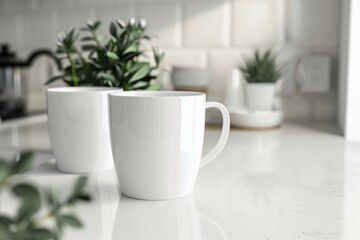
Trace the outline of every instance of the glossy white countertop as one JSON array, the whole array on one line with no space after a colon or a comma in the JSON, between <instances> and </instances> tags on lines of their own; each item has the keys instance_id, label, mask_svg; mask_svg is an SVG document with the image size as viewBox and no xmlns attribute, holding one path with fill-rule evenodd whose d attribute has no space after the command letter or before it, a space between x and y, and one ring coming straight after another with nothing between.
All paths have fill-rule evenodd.
<instances>
[{"instance_id":1,"label":"glossy white countertop","mask_svg":"<svg viewBox=\"0 0 360 240\"><path fill-rule=\"evenodd\" d=\"M64 239L87 239L91 240L124 239L169 240L173 239L216 240L354 240L360 239L360 143L345 142L342 137L337 136L335 128L325 125L320 128L289 124L285 124L282 128L265 131L248 131L232 130L230 134L228 144L218 158L200 170L193 194L182 199L167 201L143 201L131 199L124 196L119 197L118 186L114 170L89 175L90 179L89 190L95 199L89 204L79 205L76 210L86 227L82 229L67 229ZM50 147L45 116L39 116L20 121L4 123L0 128L0 153L5 154L9 153L8 149L29 148L38 150L36 167L22 177L46 187L50 186L65 195L78 175L58 173L50 153ZM16 205L10 196L2 195L0 201L0 211L12 212ZM209 149L217 140L220 131L211 128L206 134L205 149Z\"/></svg>"}]
</instances>

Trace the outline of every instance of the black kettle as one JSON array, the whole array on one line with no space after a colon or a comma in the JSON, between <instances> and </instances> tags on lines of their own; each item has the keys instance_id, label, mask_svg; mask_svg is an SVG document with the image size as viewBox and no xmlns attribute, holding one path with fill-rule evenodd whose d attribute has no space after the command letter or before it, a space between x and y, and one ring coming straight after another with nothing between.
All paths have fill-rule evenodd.
<instances>
[{"instance_id":1,"label":"black kettle","mask_svg":"<svg viewBox=\"0 0 360 240\"><path fill-rule=\"evenodd\" d=\"M51 50L45 49L37 49L30 53L28 59L21 59L17 58L16 54L10 50L9 44L1 44L0 53L0 119L7 119L26 115L26 97L25 80L22 78L21 69L24 68L30 67L33 62L37 57L42 55L46 55L53 59L60 71L61 67L61 63L55 56Z\"/></svg>"}]
</instances>

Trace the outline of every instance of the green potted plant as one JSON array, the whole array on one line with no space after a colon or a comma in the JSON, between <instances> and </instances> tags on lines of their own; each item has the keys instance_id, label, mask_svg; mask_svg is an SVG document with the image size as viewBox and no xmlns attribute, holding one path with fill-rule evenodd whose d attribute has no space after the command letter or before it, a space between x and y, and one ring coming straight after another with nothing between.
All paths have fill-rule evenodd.
<instances>
[{"instance_id":1,"label":"green potted plant","mask_svg":"<svg viewBox=\"0 0 360 240\"><path fill-rule=\"evenodd\" d=\"M165 55L159 48L144 49L142 42L151 39L145 33L147 24L145 20L135 21L135 19L130 19L127 24L119 20L110 23L108 38L96 33L100 25L100 21L87 21L85 26L77 30L73 28L66 33L62 32L58 34L58 40L56 53L58 58L64 65L61 75L50 78L46 85L56 81L63 81L68 87L47 89L47 103L48 123L51 143L57 166L60 171L72 173L83 173L100 171L109 169L113 167L113 163L108 124L108 107L107 96L110 92L122 90L126 91L133 90L158 89L160 85L157 80L160 70L160 65Z\"/></svg>"},{"instance_id":2,"label":"green potted plant","mask_svg":"<svg viewBox=\"0 0 360 240\"><path fill-rule=\"evenodd\" d=\"M67 60L67 64L63 69L63 73L50 79L46 84L49 84L57 80L61 80L70 86L100 86L122 88L123 90L154 89L159 88L159 84L154 81L158 76L160 65L164 57L164 53L158 48L152 48L152 50L142 49L141 41L150 40L149 36L145 35L146 25L146 20L140 20L137 24L133 18L126 24L120 20L110 23L109 31L110 35L106 38L96 32L100 25L100 21L93 22L88 20L85 27L79 28L83 36L80 39L80 34L73 28L66 33L62 32L58 33L58 40L56 53L60 61ZM150 64L151 60L153 58L154 65Z\"/></svg>"},{"instance_id":3,"label":"green potted plant","mask_svg":"<svg viewBox=\"0 0 360 240\"><path fill-rule=\"evenodd\" d=\"M247 83L245 90L246 99L247 101L249 111L271 111L273 107L274 100L276 88L276 84L280 79L282 75L282 68L277 62L276 56L270 49L263 54L256 50L253 57L246 60L244 65L238 67L243 75Z\"/></svg>"}]
</instances>

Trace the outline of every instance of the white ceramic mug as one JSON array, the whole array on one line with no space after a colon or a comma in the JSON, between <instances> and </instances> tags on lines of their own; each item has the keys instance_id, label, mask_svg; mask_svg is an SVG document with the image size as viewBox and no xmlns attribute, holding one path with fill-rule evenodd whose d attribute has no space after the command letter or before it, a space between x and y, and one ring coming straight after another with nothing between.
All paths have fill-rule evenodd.
<instances>
[{"instance_id":1,"label":"white ceramic mug","mask_svg":"<svg viewBox=\"0 0 360 240\"><path fill-rule=\"evenodd\" d=\"M162 91L135 91L133 92L121 92L109 94L110 134L114 161L122 193L133 198L152 200L161 200L179 198L187 195L192 192L199 168L205 165L215 158L222 150L226 143L228 137L230 124L228 111L222 104L215 102L206 102L206 95L202 93L192 92ZM202 153L205 125L205 108L217 108L221 111L223 118L223 125L220 139L216 145L208 154L201 158Z\"/></svg>"},{"instance_id":2,"label":"white ceramic mug","mask_svg":"<svg viewBox=\"0 0 360 240\"><path fill-rule=\"evenodd\" d=\"M119 91L119 89L100 87L61 87L59 88L51 88L47 89L47 102L48 124L52 148L56 161L57 167L60 171L72 173L79 173L94 172L109 169L113 167L113 162L110 144L109 128L108 123L108 102L107 93Z\"/></svg>"}]
</instances>

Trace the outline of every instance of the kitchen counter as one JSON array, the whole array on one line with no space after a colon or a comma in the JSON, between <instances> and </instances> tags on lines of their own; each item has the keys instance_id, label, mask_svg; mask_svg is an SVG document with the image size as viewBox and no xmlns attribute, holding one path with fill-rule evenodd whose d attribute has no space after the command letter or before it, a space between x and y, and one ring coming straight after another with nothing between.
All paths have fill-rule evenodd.
<instances>
[{"instance_id":1,"label":"kitchen counter","mask_svg":"<svg viewBox=\"0 0 360 240\"><path fill-rule=\"evenodd\" d=\"M282 128L264 131L248 131L232 130L226 147L216 160L200 170L193 194L181 199L168 201L142 201L119 196L115 170L89 174L89 190L93 197L92 203L77 206L76 211L86 226L82 229L69 229L65 231L64 239L104 240L111 239L134 239L159 240L164 239L251 240L357 240L360 235L360 143L345 142L337 133L336 128L329 125L311 125L285 124ZM21 177L45 187L50 186L65 195L70 191L70 187L78 175L60 173L56 169L54 160L51 153L46 121L46 116L37 116L0 125L0 153L9 155L12 151L28 148L37 150L35 168ZM10 195L2 194L0 200L0 211L13 212L16 205ZM215 144L219 135L219 129L208 129L205 138L205 151Z\"/></svg>"}]
</instances>

